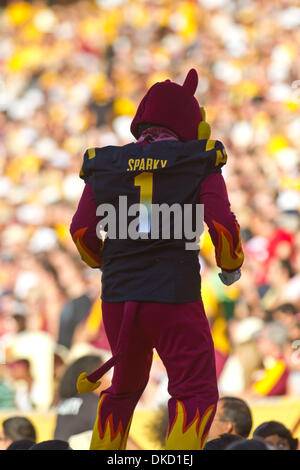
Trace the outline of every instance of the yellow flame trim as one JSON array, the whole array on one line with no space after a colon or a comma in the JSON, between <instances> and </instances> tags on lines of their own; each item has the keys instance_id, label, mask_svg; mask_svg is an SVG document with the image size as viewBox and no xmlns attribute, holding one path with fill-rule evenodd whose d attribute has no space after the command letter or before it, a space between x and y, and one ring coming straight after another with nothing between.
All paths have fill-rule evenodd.
<instances>
[{"instance_id":1,"label":"yellow flame trim","mask_svg":"<svg viewBox=\"0 0 300 470\"><path fill-rule=\"evenodd\" d=\"M114 429L113 418L112 412L108 417L103 428L102 427L100 418L101 408L104 400L107 395L103 394L100 398L98 406L97 417L95 423L91 441L90 446L90 450L125 450L127 442L130 427L132 420L132 416L124 433L123 426L120 420L116 430Z\"/></svg>"},{"instance_id":2,"label":"yellow flame trim","mask_svg":"<svg viewBox=\"0 0 300 470\"><path fill-rule=\"evenodd\" d=\"M101 267L101 264L100 257L98 258L86 247L85 246L82 240L83 236L87 229L87 227L78 230L74 233L73 238L74 241L82 260L89 266L93 268Z\"/></svg>"},{"instance_id":3,"label":"yellow flame trim","mask_svg":"<svg viewBox=\"0 0 300 470\"><path fill-rule=\"evenodd\" d=\"M191 422L187 425L187 417L184 405L181 401L177 401L176 406L176 413L173 424L168 435L166 446L166 450L202 450L205 444L207 433L204 436L204 432L208 421L214 409L214 405L209 406L200 419L199 409L197 409L195 416Z\"/></svg>"},{"instance_id":4,"label":"yellow flame trim","mask_svg":"<svg viewBox=\"0 0 300 470\"><path fill-rule=\"evenodd\" d=\"M217 264L220 268L227 270L234 270L240 268L244 260L244 256L241 243L241 239L238 225L236 223L236 227L238 232L238 242L235 248L234 246L233 237L229 231L221 224L213 220L214 225L218 234L218 244L216 256Z\"/></svg>"}]
</instances>

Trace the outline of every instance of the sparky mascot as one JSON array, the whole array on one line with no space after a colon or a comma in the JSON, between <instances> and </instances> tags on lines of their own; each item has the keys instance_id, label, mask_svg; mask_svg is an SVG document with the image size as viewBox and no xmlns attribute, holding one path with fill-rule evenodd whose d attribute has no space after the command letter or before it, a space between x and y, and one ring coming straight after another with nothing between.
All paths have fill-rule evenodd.
<instances>
[{"instance_id":1,"label":"sparky mascot","mask_svg":"<svg viewBox=\"0 0 300 470\"><path fill-rule=\"evenodd\" d=\"M164 235L167 217L163 216L152 237L152 208L157 204L166 207L192 208L194 220L197 215L196 207L200 204L204 206L204 220L215 248L216 262L221 271L219 275L222 282L228 286L239 279L243 256L239 226L231 209L221 169L228 159L221 141L210 140L210 127L205 118L205 113L194 96L198 83L198 76L195 69L190 69L182 86L169 80L154 84L141 101L131 125L131 132L137 141L123 146L114 146L87 149L80 174L86 184L70 229L74 241L83 261L93 268L100 268L102 272L102 309L103 321L112 352L111 359L91 374L81 373L77 385L79 393L89 393L99 386L101 377L114 365L112 385L100 394L98 409L90 446L90 450L125 450L134 410L148 382L154 348L162 360L168 374L169 410L169 428L166 440L166 449L202 450L215 413L218 395L213 341L201 298L201 286L198 238L192 248L187 249L188 238L184 226L180 236L173 216L168 218L169 237ZM110 227L107 214L112 207L116 217ZM104 243L99 234L101 230L107 234Z\"/></svg>"}]
</instances>

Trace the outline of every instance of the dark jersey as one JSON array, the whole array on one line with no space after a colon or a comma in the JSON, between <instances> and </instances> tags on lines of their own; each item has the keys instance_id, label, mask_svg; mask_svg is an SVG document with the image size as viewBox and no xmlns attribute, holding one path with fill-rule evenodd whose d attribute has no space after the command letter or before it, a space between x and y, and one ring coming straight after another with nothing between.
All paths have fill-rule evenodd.
<instances>
[{"instance_id":1,"label":"dark jersey","mask_svg":"<svg viewBox=\"0 0 300 470\"><path fill-rule=\"evenodd\" d=\"M106 234L102 256L102 300L109 302L119 302L128 300L165 302L172 303L196 301L200 299L200 268L198 259L199 219L201 212L199 205L199 193L202 182L209 174L219 171L226 162L226 152L221 142L215 141L200 140L185 143L176 141L166 141L156 142L143 146L133 143L120 147L112 146L101 148L89 149L85 154L81 173L81 177L92 186L98 208L100 220L98 230Z\"/></svg>"}]
</instances>

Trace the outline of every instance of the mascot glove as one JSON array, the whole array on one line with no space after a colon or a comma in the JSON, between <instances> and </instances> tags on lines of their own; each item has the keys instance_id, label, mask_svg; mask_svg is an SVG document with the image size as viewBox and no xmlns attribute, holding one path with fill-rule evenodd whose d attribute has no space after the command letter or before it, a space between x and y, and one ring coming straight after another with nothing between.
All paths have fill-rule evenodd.
<instances>
[{"instance_id":1,"label":"mascot glove","mask_svg":"<svg viewBox=\"0 0 300 470\"><path fill-rule=\"evenodd\" d=\"M222 269L222 273L219 273L219 276L222 282L227 286L229 286L240 279L241 275L241 271L242 270L238 269L232 272L227 272L223 270Z\"/></svg>"}]
</instances>

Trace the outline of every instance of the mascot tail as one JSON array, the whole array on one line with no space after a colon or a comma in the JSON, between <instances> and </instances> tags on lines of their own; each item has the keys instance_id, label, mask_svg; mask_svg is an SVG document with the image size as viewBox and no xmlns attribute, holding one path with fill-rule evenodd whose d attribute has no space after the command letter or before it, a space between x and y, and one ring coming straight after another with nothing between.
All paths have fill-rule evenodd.
<instances>
[{"instance_id":1,"label":"mascot tail","mask_svg":"<svg viewBox=\"0 0 300 470\"><path fill-rule=\"evenodd\" d=\"M77 380L77 391L81 394L88 393L93 391L99 387L101 377L105 374L114 366L119 362L127 348L129 343L131 326L134 320L138 307L138 302L129 301L124 304L123 318L119 334L117 346L115 354L106 362L100 367L88 375L86 372L81 373Z\"/></svg>"}]
</instances>

